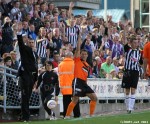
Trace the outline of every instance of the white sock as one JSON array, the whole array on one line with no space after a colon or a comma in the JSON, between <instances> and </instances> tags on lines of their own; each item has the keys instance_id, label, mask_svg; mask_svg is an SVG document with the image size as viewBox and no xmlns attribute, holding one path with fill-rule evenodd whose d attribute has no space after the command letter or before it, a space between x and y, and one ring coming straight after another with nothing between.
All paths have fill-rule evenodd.
<instances>
[{"instance_id":1,"label":"white sock","mask_svg":"<svg viewBox=\"0 0 150 124\"><path fill-rule=\"evenodd\" d=\"M132 94L129 100L129 110L134 110L135 98L135 94Z\"/></svg>"},{"instance_id":2,"label":"white sock","mask_svg":"<svg viewBox=\"0 0 150 124\"><path fill-rule=\"evenodd\" d=\"M125 102L127 111L128 109L129 111L129 97L130 99L129 95L126 95Z\"/></svg>"}]
</instances>

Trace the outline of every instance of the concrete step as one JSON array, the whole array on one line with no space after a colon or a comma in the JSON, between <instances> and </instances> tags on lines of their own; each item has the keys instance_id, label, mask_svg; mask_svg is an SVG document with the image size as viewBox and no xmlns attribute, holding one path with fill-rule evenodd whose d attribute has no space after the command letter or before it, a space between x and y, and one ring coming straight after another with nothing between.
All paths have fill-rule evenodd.
<instances>
[{"instance_id":1,"label":"concrete step","mask_svg":"<svg viewBox=\"0 0 150 124\"><path fill-rule=\"evenodd\" d=\"M112 113L120 111L121 112L126 112L126 110L125 103L97 103L96 110L95 109L95 114L100 114L109 113L114 112ZM19 115L20 114L15 112L11 109L12 110L7 110L7 112L8 113L4 114L2 108L0 111L0 123L2 119L3 120L17 120L17 119ZM30 117L30 120L38 120L49 119L49 118L43 107L41 107L38 114L36 114ZM82 116L84 116L89 114L89 104L85 103L86 104L80 104L81 117ZM150 106L149 102L145 103L139 103L139 102L135 104L135 110L142 110L150 108ZM60 118L60 105L58 105L54 110L55 113L57 118Z\"/></svg>"}]
</instances>

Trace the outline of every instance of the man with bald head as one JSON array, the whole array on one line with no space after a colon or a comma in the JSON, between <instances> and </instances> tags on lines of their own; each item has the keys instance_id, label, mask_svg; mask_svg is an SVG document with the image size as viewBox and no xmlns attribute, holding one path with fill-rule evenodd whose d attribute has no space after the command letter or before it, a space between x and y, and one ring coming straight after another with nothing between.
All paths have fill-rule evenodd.
<instances>
[{"instance_id":1,"label":"man with bald head","mask_svg":"<svg viewBox=\"0 0 150 124\"><path fill-rule=\"evenodd\" d=\"M74 78L74 66L73 53L69 51L65 54L65 58L64 59L58 66L59 82L60 90L63 96L63 116L65 117L67 109L68 106L71 101L72 95L72 82ZM74 117L80 117L79 101L78 103L74 109L73 111L74 113Z\"/></svg>"}]
</instances>

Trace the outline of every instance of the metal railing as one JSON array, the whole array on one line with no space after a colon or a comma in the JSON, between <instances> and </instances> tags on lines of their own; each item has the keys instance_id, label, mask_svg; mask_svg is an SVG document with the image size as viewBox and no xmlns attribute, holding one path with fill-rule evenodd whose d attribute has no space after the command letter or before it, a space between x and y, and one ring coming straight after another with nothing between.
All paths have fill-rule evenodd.
<instances>
[{"instance_id":1,"label":"metal railing","mask_svg":"<svg viewBox=\"0 0 150 124\"><path fill-rule=\"evenodd\" d=\"M100 4L100 1L102 0L73 0L73 2L83 2L92 3L96 3ZM72 2L72 0L64 0L66 1L58 0L47 0L50 2Z\"/></svg>"},{"instance_id":2,"label":"metal railing","mask_svg":"<svg viewBox=\"0 0 150 124\"><path fill-rule=\"evenodd\" d=\"M17 74L17 70L15 70L11 68L9 68L5 66L0 65L0 74L1 78L0 83L0 95L1 97L0 108L3 108L4 109L4 113L6 113L6 109L10 109L14 108L15 109L19 109L20 107L21 98L20 95L21 97L21 92L20 87L18 83L18 80L14 74ZM41 104L39 94L37 93L32 93L30 100L30 108L33 109L35 108L36 109L40 108ZM12 73L7 73L9 71Z\"/></svg>"}]
</instances>

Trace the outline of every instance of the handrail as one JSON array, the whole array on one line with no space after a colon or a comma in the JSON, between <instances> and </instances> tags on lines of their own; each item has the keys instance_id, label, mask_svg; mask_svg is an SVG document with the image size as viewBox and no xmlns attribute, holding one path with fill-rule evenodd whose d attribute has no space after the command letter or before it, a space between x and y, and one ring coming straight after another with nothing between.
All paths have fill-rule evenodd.
<instances>
[{"instance_id":1,"label":"handrail","mask_svg":"<svg viewBox=\"0 0 150 124\"><path fill-rule=\"evenodd\" d=\"M8 76L14 78L15 78L17 77L13 75L6 72L6 70L9 70L15 73L19 72L18 71L8 67L1 65L0 64L0 68L3 68L3 71L0 71L0 74L3 74L4 78L4 83L3 81L4 87L4 95L3 93L4 97L4 101L3 99L4 107L4 113L6 113L6 107L7 109L6 104L6 81L7 83L6 76Z\"/></svg>"},{"instance_id":2,"label":"handrail","mask_svg":"<svg viewBox=\"0 0 150 124\"><path fill-rule=\"evenodd\" d=\"M1 70L0 73L1 74L6 74L4 75L8 76L12 78L16 78L16 76L12 74L2 72Z\"/></svg>"},{"instance_id":3,"label":"handrail","mask_svg":"<svg viewBox=\"0 0 150 124\"><path fill-rule=\"evenodd\" d=\"M11 71L17 73L18 71L14 69L1 65L0 64L0 68L3 68Z\"/></svg>"}]
</instances>

